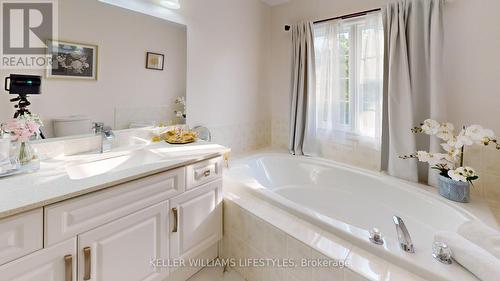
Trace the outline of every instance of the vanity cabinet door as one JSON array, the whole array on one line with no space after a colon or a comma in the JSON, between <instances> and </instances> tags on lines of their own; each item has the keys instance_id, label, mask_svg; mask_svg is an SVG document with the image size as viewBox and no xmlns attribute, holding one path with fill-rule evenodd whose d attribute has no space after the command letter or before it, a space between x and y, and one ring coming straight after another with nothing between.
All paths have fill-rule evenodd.
<instances>
[{"instance_id":1,"label":"vanity cabinet door","mask_svg":"<svg viewBox=\"0 0 500 281\"><path fill-rule=\"evenodd\" d=\"M171 200L171 209L170 214L171 218L170 241L171 259L188 259L196 256L217 242L222 238L222 180L217 180L193 190L185 193Z\"/></svg>"},{"instance_id":2,"label":"vanity cabinet door","mask_svg":"<svg viewBox=\"0 0 500 281\"><path fill-rule=\"evenodd\" d=\"M76 238L66 241L33 253L29 255L6 264L0 267L0 281L71 281L76 280Z\"/></svg>"},{"instance_id":3,"label":"vanity cabinet door","mask_svg":"<svg viewBox=\"0 0 500 281\"><path fill-rule=\"evenodd\" d=\"M152 267L151 259L168 259L168 201L153 206L80 235L78 239L78 280L107 281L148 281L163 280L168 274L168 270Z\"/></svg>"}]
</instances>

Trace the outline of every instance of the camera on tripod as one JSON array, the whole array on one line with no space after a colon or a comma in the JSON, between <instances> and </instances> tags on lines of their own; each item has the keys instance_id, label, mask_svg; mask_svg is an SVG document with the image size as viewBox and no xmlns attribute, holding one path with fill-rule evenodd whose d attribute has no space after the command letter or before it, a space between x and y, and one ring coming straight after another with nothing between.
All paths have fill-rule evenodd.
<instances>
[{"instance_id":1,"label":"camera on tripod","mask_svg":"<svg viewBox=\"0 0 500 281\"><path fill-rule=\"evenodd\" d=\"M14 119L28 115L32 115L28 108L31 104L28 100L29 95L41 95L41 76L29 75L11 74L10 76L5 78L5 85L4 89L11 95L17 95L17 97L10 99L11 102L18 103L13 106L17 109L14 115ZM42 139L46 139L43 133L40 129L40 136Z\"/></svg>"},{"instance_id":2,"label":"camera on tripod","mask_svg":"<svg viewBox=\"0 0 500 281\"><path fill-rule=\"evenodd\" d=\"M17 109L14 115L14 118L17 118L26 114L30 114L28 107L31 103L27 99L29 95L37 95L41 94L41 76L27 75L11 74L10 76L5 78L5 91L12 95L18 95L18 97L10 99L11 102L15 102L17 103L14 107Z\"/></svg>"}]
</instances>

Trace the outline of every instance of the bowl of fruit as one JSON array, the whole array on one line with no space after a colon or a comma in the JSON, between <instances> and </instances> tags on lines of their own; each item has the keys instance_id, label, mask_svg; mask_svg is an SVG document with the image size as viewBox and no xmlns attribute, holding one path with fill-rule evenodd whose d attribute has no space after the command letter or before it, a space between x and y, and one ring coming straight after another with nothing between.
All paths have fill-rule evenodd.
<instances>
[{"instance_id":1,"label":"bowl of fruit","mask_svg":"<svg viewBox=\"0 0 500 281\"><path fill-rule=\"evenodd\" d=\"M174 144L186 144L195 142L197 139L197 134L194 132L190 130L176 129L168 131L162 135L162 137L167 143Z\"/></svg>"}]
</instances>

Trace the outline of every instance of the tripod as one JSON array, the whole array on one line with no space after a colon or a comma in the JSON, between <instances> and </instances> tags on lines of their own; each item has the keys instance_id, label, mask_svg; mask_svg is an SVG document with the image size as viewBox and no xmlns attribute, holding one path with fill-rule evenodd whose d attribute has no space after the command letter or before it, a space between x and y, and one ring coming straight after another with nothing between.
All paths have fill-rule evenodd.
<instances>
[{"instance_id":1,"label":"tripod","mask_svg":"<svg viewBox=\"0 0 500 281\"><path fill-rule=\"evenodd\" d=\"M28 106L32 104L27 100L27 95L23 94L19 94L19 96L9 100L12 102L17 102L17 104L13 106L18 110L14 113L14 114L13 118L16 119L23 116L27 115L31 115L31 113L28 108ZM40 137L45 140L45 137L41 129L40 130Z\"/></svg>"}]
</instances>

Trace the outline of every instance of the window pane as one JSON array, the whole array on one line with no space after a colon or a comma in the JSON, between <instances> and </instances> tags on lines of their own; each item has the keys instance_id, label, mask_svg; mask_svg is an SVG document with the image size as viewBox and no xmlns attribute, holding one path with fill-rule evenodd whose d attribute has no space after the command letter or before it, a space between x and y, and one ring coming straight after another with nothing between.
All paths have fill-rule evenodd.
<instances>
[{"instance_id":1,"label":"window pane","mask_svg":"<svg viewBox=\"0 0 500 281\"><path fill-rule=\"evenodd\" d=\"M315 25L315 40L317 73L316 114L316 120L317 126L332 135L339 135L335 132L349 133L349 135L376 138L380 138L381 117L383 66L383 29L380 15L372 15L343 21L331 22Z\"/></svg>"}]
</instances>

